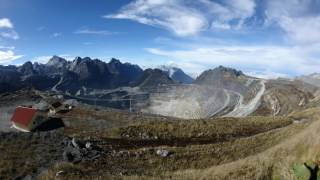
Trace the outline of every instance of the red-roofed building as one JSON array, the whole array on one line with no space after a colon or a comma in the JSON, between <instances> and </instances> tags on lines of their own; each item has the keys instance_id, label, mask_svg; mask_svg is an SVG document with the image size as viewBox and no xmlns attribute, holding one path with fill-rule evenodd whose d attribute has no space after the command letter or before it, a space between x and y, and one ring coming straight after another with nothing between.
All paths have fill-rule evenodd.
<instances>
[{"instance_id":1,"label":"red-roofed building","mask_svg":"<svg viewBox=\"0 0 320 180\"><path fill-rule=\"evenodd\" d=\"M11 119L11 121L13 125L13 127L21 131L28 132L32 131L33 130L39 125L45 121L47 120L47 115L46 113L33 108L18 106L20 107L17 107Z\"/></svg>"}]
</instances>

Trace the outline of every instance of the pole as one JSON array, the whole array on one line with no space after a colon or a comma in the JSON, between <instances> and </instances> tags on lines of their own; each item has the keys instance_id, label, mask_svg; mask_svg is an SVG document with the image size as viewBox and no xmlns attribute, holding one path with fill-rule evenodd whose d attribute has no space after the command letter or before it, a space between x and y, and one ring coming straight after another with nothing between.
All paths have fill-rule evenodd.
<instances>
[{"instance_id":1,"label":"pole","mask_svg":"<svg viewBox=\"0 0 320 180\"><path fill-rule=\"evenodd\" d=\"M129 100L130 106L129 111L132 112L132 101L131 96L129 96Z\"/></svg>"}]
</instances>

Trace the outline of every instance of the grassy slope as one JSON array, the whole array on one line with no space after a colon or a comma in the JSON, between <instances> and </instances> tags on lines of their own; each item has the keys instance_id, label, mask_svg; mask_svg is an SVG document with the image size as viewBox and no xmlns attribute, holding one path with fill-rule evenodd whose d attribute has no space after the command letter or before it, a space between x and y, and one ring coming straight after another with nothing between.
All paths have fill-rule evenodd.
<instances>
[{"instance_id":1,"label":"grassy slope","mask_svg":"<svg viewBox=\"0 0 320 180\"><path fill-rule=\"evenodd\" d=\"M289 122L287 118L248 117L243 119L227 119L219 120L193 121L156 122L152 121L140 123L119 129L112 133L113 136L118 137L124 132L131 132L132 137L127 140L140 140L139 136L135 136L137 132L143 132L149 130L155 131L156 135L162 138L172 139L184 137L191 138L198 137L199 132L204 132L200 138L207 138L216 139L219 134L233 134L250 132L241 138L224 139L220 142L197 144L191 144L184 146L161 145L149 146L142 148L138 146L133 146L128 149L124 146L119 148L132 154L143 151L142 149L164 148L174 153L174 156L167 158L161 158L153 154L145 153L138 157L130 156L128 157L124 156L117 157L105 156L95 163L89 163L73 165L71 164L63 164L50 170L48 175L44 177L46 179L55 178L55 173L61 170L68 172L62 177L67 179L92 178L96 178L101 177L105 178L118 177L122 174L121 178L135 178L139 179L143 178L147 179L154 178L191 179L199 179L200 176L204 179L239 179L240 177L244 179L259 179L274 176L277 169L280 172L286 172L275 167L274 161L286 162L270 152L278 153L274 149L281 149L291 138L295 139L297 134L302 130L309 127L309 123L300 123L287 126ZM315 110L308 114L305 112L300 114L294 115L295 119L310 117ZM282 152L287 152L285 148ZM101 136L107 136L107 133ZM247 130L244 131L244 126ZM133 144L137 142L132 141Z\"/></svg>"},{"instance_id":2,"label":"grassy slope","mask_svg":"<svg viewBox=\"0 0 320 180\"><path fill-rule=\"evenodd\" d=\"M168 121L161 117L142 116L138 114L132 117L133 123L127 123L129 114L113 112L99 112L92 116L86 111L73 111L77 114L82 113L75 120L69 119L76 125L80 118L93 117L92 121L100 119L99 123L106 123L106 127L94 131L94 123L88 131L82 119L79 127L70 127L65 129L64 134L69 136L90 137L102 142L99 146L110 152L114 150L128 152L126 156L108 155L104 156L94 163L82 163L78 164L60 163L50 166L48 173L40 177L44 179L56 179L55 174L59 171L65 171L61 179L107 179L111 178L138 179L164 178L169 179L289 179L306 178L309 174L301 164L319 160L320 138L318 130L320 126L319 116L320 108L313 108L295 114L291 114L289 118L283 117L249 117L241 119L233 118L190 121L182 121L177 119L173 121ZM23 154L15 153L20 151L16 143L7 142L0 143L0 150L4 153L0 160L0 176L8 178L15 174L14 170L22 166ZM195 143L191 141L184 145L174 144L162 144L158 142L163 139L167 141L176 140L180 142L182 138L199 140L208 139L212 141L208 143ZM36 137L36 141L31 140L31 146L25 146L24 152L33 157L42 146ZM162 148L167 149L174 153L172 157L162 158L148 151ZM146 144L146 140L138 135L145 132L151 136L159 136L158 140L152 140L153 144ZM37 171L38 162L32 162L29 166L24 166L23 176L30 171ZM291 119L310 119L305 123L297 123L291 124ZM130 138L123 138L122 133L130 134ZM44 154L46 161L51 159ZM133 154L142 152L138 157ZM57 153L59 159L62 153ZM136 146L140 142L143 146ZM110 138L117 140L112 142ZM5 149L10 147L10 151Z\"/></svg>"},{"instance_id":3,"label":"grassy slope","mask_svg":"<svg viewBox=\"0 0 320 180\"><path fill-rule=\"evenodd\" d=\"M296 118L310 118L313 120L312 124L307 127L302 131L292 136L287 140L267 150L255 155L236 161L218 166L214 166L206 169L199 170L191 169L175 172L174 175L169 176L180 179L307 179L309 174L303 166L303 162L316 162L320 160L320 120L318 120L320 116L320 108L315 108L314 109L310 109L291 115Z\"/></svg>"}]
</instances>

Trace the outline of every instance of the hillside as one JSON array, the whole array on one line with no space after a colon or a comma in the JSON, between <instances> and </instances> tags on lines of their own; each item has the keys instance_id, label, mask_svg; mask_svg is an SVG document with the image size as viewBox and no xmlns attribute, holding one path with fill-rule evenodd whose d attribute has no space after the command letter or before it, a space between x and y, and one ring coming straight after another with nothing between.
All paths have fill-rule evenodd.
<instances>
[{"instance_id":1,"label":"hillside","mask_svg":"<svg viewBox=\"0 0 320 180\"><path fill-rule=\"evenodd\" d=\"M108 178L117 179L148 179L152 178L161 179L207 179L228 179L232 178L251 179L271 179L276 178L285 179L290 178L308 177L308 171L303 166L304 162L310 163L318 161L319 147L320 143L318 139L319 117L319 108L311 108L293 113L288 116L275 117L261 116L251 116L243 118L232 118L228 117L197 120L184 120L138 113L131 113L103 108L96 108L86 105L80 105L67 113L59 114L65 124L64 128L48 132L39 132L27 134L15 132L0 133L0 148L4 154L0 158L0 177L6 179L14 177L37 177L41 179L53 179L57 178L68 179ZM74 137L79 143L88 141L99 148L101 153L98 159L92 160L85 160L75 163L69 162L62 158L67 146L63 143ZM27 102L39 101L43 95L23 96L17 99ZM9 94L1 98L1 104L6 102L15 94ZM23 165L26 160L29 165ZM19 172L14 171L19 168Z\"/></svg>"}]
</instances>

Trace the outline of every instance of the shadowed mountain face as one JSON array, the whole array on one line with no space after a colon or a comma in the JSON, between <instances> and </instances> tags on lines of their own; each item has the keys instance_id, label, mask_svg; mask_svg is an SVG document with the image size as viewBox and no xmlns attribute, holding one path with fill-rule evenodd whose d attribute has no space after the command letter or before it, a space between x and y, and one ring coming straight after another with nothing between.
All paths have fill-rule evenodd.
<instances>
[{"instance_id":1,"label":"shadowed mountain face","mask_svg":"<svg viewBox=\"0 0 320 180\"><path fill-rule=\"evenodd\" d=\"M143 73L143 74L135 83L135 85L140 87L143 88L154 88L159 86L160 85L170 85L177 84L177 82L176 82L167 75L167 73L159 69L146 69Z\"/></svg>"},{"instance_id":2,"label":"shadowed mountain face","mask_svg":"<svg viewBox=\"0 0 320 180\"><path fill-rule=\"evenodd\" d=\"M19 89L23 87L32 87L41 90L51 90L68 92L73 94L80 90L89 88L94 89L110 89L125 86L131 86L142 75L143 71L139 66L126 63L122 64L119 60L113 59L108 63L102 61L97 59L91 59L88 57L83 58L77 57L74 61L69 61L57 56L53 56L48 62L47 64L42 64L27 62L20 67L10 66L0 66L0 81L1 87L0 92L10 91Z\"/></svg>"}]
</instances>

